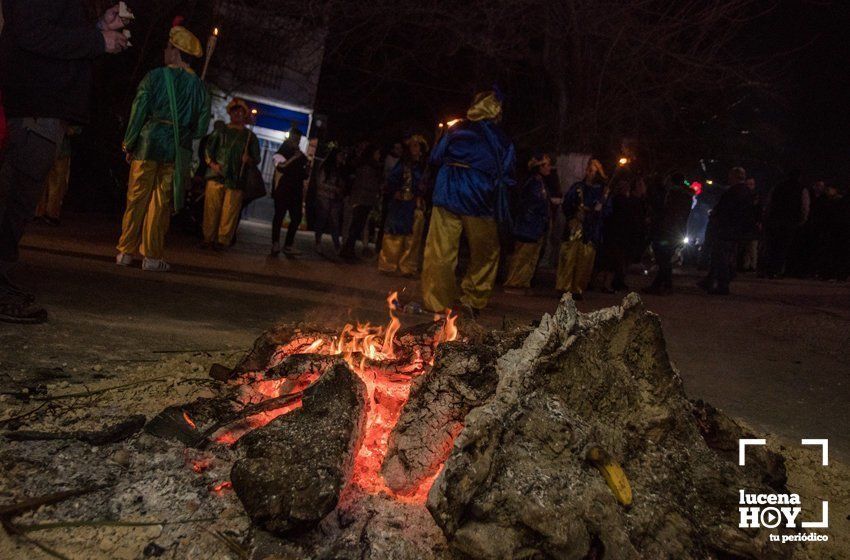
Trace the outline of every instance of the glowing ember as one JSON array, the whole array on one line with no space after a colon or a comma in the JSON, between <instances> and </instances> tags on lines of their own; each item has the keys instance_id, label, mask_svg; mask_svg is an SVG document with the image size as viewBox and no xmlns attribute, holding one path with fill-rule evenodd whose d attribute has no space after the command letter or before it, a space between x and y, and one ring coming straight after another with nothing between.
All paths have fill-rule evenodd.
<instances>
[{"instance_id":1,"label":"glowing ember","mask_svg":"<svg viewBox=\"0 0 850 560\"><path fill-rule=\"evenodd\" d=\"M224 481L213 486L210 490L212 492L220 495L224 493L224 491L228 489L232 489L232 481Z\"/></svg>"},{"instance_id":2,"label":"glowing ember","mask_svg":"<svg viewBox=\"0 0 850 560\"><path fill-rule=\"evenodd\" d=\"M183 411L183 418L192 429L196 429L196 426L193 420L191 419L186 411Z\"/></svg>"},{"instance_id":3,"label":"glowing ember","mask_svg":"<svg viewBox=\"0 0 850 560\"><path fill-rule=\"evenodd\" d=\"M341 357L363 382L368 393L368 409L364 439L355 459L352 484L369 494L386 493L401 501L423 503L436 475L422 481L417 489L407 495L400 495L388 488L380 473L387 450L389 437L409 396L412 380L426 372L433 362L434 351L439 344L458 339L457 317L449 309L445 316L435 315L434 322L443 322L430 341L413 342L414 337L405 335L401 344L396 336L401 324L395 313L398 303L397 291L388 295L389 321L386 327L367 324L346 324L337 337L300 336L277 348L269 367L278 366L291 355L310 354ZM263 373L254 373L242 379L240 399L244 404L262 402L268 399L299 393L319 378L321 371L312 371L297 378L266 379ZM227 445L233 444L247 432L265 425L272 420L301 406L300 397L283 407L252 416L214 435L214 441ZM429 357L428 361L422 359L423 349ZM192 421L184 414L188 423Z\"/></svg>"},{"instance_id":4,"label":"glowing ember","mask_svg":"<svg viewBox=\"0 0 850 560\"><path fill-rule=\"evenodd\" d=\"M212 464L212 460L208 458L204 458L193 461L192 465L192 469L194 472L199 474L210 468L211 464Z\"/></svg>"}]
</instances>

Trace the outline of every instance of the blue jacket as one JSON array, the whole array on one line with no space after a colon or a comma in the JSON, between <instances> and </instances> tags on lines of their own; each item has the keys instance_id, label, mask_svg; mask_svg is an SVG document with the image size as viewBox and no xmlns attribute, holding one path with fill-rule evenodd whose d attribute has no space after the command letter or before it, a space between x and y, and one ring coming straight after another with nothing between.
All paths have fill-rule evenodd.
<instances>
[{"instance_id":1,"label":"blue jacket","mask_svg":"<svg viewBox=\"0 0 850 560\"><path fill-rule=\"evenodd\" d=\"M548 209L548 195L544 182L540 176L535 174L529 178L518 193L516 210L513 214L513 234L519 241L532 243L538 241L546 233L549 218Z\"/></svg>"},{"instance_id":2,"label":"blue jacket","mask_svg":"<svg viewBox=\"0 0 850 560\"><path fill-rule=\"evenodd\" d=\"M414 214L416 207L416 197L421 195L420 186L423 174L423 167L419 164L407 162L403 159L397 163L388 176L386 193L389 199L384 230L387 234L404 235L410 235L413 231ZM409 200L402 200L395 197L399 193L406 193L399 195ZM410 169L407 177L405 168Z\"/></svg>"},{"instance_id":3,"label":"blue jacket","mask_svg":"<svg viewBox=\"0 0 850 560\"><path fill-rule=\"evenodd\" d=\"M569 221L579 215L580 205L585 208L582 220L582 238L585 243L592 243L597 246L601 243L603 235L603 221L612 211L611 197L603 200L604 186L597 184L588 185L583 181L579 181L571 186L564 199L562 208L567 222L567 226L564 231L564 240L568 239L570 234ZM595 205L602 201L602 208L599 212L595 210Z\"/></svg>"},{"instance_id":4,"label":"blue jacket","mask_svg":"<svg viewBox=\"0 0 850 560\"><path fill-rule=\"evenodd\" d=\"M431 164L439 168L435 181L433 195L433 204L459 215L496 218L502 221L510 220L507 205L507 189L514 184L513 175L515 160L515 148L503 131L493 121L465 121L450 128L434 148L430 160Z\"/></svg>"}]
</instances>

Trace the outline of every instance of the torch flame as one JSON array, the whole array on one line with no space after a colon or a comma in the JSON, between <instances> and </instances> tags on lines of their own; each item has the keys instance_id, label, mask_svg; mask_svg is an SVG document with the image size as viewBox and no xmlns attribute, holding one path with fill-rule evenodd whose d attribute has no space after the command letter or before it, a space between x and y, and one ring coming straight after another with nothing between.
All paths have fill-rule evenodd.
<instances>
[{"instance_id":1,"label":"torch flame","mask_svg":"<svg viewBox=\"0 0 850 560\"><path fill-rule=\"evenodd\" d=\"M219 32L218 26L213 29L213 34L214 36L218 36Z\"/></svg>"}]
</instances>

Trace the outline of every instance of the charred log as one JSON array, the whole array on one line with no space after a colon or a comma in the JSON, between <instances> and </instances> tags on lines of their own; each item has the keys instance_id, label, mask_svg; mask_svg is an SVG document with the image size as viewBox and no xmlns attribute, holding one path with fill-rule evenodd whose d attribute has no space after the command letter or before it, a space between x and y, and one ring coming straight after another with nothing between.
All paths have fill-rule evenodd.
<instances>
[{"instance_id":1,"label":"charred log","mask_svg":"<svg viewBox=\"0 0 850 560\"><path fill-rule=\"evenodd\" d=\"M280 534L302 531L316 525L335 508L341 491L351 477L354 458L362 440L366 417L367 397L364 383L342 363L338 362L304 393L301 408L278 418L244 436L237 445L245 452L245 458L238 460L231 471L232 486L254 522L267 530Z\"/></svg>"},{"instance_id":2,"label":"charred log","mask_svg":"<svg viewBox=\"0 0 850 560\"><path fill-rule=\"evenodd\" d=\"M403 495L414 491L422 481L434 475L449 455L454 439L462 427L463 420L471 409L484 403L495 391L498 380L495 366L498 355L494 348L481 345L473 346L458 342L441 345L434 368L414 381L409 398L390 437L387 455L382 468L382 473L388 486Z\"/></svg>"},{"instance_id":3,"label":"charred log","mask_svg":"<svg viewBox=\"0 0 850 560\"><path fill-rule=\"evenodd\" d=\"M658 317L644 310L637 296L631 295L620 306L584 315L577 312L571 299L565 298L553 317L546 316L519 349L504 354L498 361L499 383L493 398L469 413L444 468L432 488L426 505L454 547L473 558L554 557L579 560L600 549L613 558L786 558L790 550L768 540L764 530L743 531L736 524L737 488L768 492L762 472L735 467L710 449L701 435L678 376L669 362ZM601 456L612 460L605 464L588 462ZM602 468L613 474L619 469L618 477L603 477ZM628 493L622 483L622 473L628 482Z\"/></svg>"}]
</instances>

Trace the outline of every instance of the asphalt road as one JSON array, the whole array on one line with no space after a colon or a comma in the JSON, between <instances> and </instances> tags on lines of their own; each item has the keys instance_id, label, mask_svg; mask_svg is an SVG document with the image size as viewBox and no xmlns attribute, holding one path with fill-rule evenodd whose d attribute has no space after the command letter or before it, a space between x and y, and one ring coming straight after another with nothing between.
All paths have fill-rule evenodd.
<instances>
[{"instance_id":1,"label":"asphalt road","mask_svg":"<svg viewBox=\"0 0 850 560\"><path fill-rule=\"evenodd\" d=\"M243 225L237 246L225 253L202 252L191 237L170 233L167 250L174 272L161 274L114 266L112 259L119 226L113 218L81 217L66 219L58 229L36 224L25 237L22 264L15 276L18 282L33 289L52 315L48 324L35 326L0 325L0 372L14 380L26 379L42 368L61 367L81 383L95 370L130 361L156 361L168 353L192 350L233 350L235 356L249 348L256 335L276 321L307 321L338 325L350 320L384 322L386 293L400 289L402 300L418 298L418 282L378 275L373 262L347 266L312 254L310 235L298 236L305 255L297 259L268 259L265 233ZM678 292L666 297L644 296L646 306L661 316L670 355L680 371L689 397L705 399L760 431L798 441L802 438L830 438L830 455L848 462L850 453L850 285L791 280L770 281L744 277L733 283L731 297L706 296L694 286L698 276L695 271L677 274ZM497 293L481 321L494 328L508 321L531 322L555 307L558 295L544 287L552 273L542 272L540 294L530 298ZM623 295L589 294L579 307L585 311L618 303ZM636 274L628 281L637 290L648 283L648 278Z\"/></svg>"}]
</instances>

